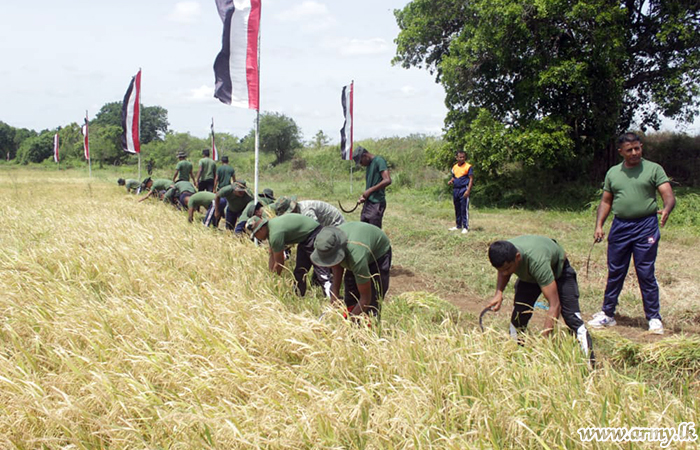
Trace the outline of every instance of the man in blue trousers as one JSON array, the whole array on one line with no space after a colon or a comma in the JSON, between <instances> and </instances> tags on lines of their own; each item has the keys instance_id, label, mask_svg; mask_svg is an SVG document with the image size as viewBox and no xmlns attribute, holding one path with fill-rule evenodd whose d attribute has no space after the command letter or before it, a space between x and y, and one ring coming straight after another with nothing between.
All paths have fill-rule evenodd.
<instances>
[{"instance_id":1,"label":"man in blue trousers","mask_svg":"<svg viewBox=\"0 0 700 450\"><path fill-rule=\"evenodd\" d=\"M597 242L601 241L604 237L603 225L611 210L615 214L608 238L608 277L602 309L587 323L592 327L598 328L616 325L614 314L629 266L631 256L634 255L634 263L640 287L646 319L651 333L660 334L664 332L659 309L659 288L655 276L655 264L660 236L659 225L663 227L675 205L675 198L667 175L661 166L642 158L642 144L638 135L628 132L618 137L618 150L624 161L608 170L605 178L603 195L598 209L594 237ZM663 201L663 209L657 211L656 192L659 192Z\"/></svg>"},{"instance_id":2,"label":"man in blue trousers","mask_svg":"<svg viewBox=\"0 0 700 450\"><path fill-rule=\"evenodd\" d=\"M473 184L473 168L470 164L466 162L466 153L463 149L456 152L456 162L451 171L452 177L447 183L453 187L453 202L455 210L456 225L448 230L452 231L461 230L461 234L467 234L469 227L469 215L468 215L470 195Z\"/></svg>"}]
</instances>

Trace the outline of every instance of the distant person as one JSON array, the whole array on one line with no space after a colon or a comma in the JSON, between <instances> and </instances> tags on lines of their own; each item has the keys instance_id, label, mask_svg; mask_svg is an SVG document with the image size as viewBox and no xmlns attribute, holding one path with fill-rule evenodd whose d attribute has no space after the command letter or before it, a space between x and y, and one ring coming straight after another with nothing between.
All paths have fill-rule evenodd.
<instances>
[{"instance_id":1,"label":"distant person","mask_svg":"<svg viewBox=\"0 0 700 450\"><path fill-rule=\"evenodd\" d=\"M221 159L222 164L217 168L216 173L214 184L214 192L216 192L224 187L225 187L236 181L235 175L235 171L233 167L229 165L229 160L228 156L223 156Z\"/></svg>"},{"instance_id":2,"label":"distant person","mask_svg":"<svg viewBox=\"0 0 700 450\"><path fill-rule=\"evenodd\" d=\"M199 191L189 197L187 204L188 212L188 220L191 224L193 222L194 214L195 212L199 212L201 207L207 209L212 205L216 198L216 194L206 191ZM205 217L205 225L206 223L206 219Z\"/></svg>"},{"instance_id":3,"label":"distant person","mask_svg":"<svg viewBox=\"0 0 700 450\"><path fill-rule=\"evenodd\" d=\"M605 177L602 199L598 208L594 236L596 242L602 241L605 236L603 226L611 210L615 214L608 238L608 276L602 308L588 323L591 327L597 328L617 325L614 316L618 301L629 267L631 255L634 255L634 263L643 301L643 305L650 332L656 334L664 334L660 312L659 289L655 274L655 264L660 236L658 215L660 219L660 226L663 227L675 206L675 198L667 175L661 166L642 157L642 144L639 136L633 133L625 133L618 138L618 152L623 157L623 162L609 169ZM663 201L663 209L657 210L656 194L658 190Z\"/></svg>"},{"instance_id":4,"label":"distant person","mask_svg":"<svg viewBox=\"0 0 700 450\"><path fill-rule=\"evenodd\" d=\"M178 206L178 208L187 208L189 197L196 192L194 185L188 181L178 181L169 188L163 196L163 201Z\"/></svg>"},{"instance_id":5,"label":"distant person","mask_svg":"<svg viewBox=\"0 0 700 450\"><path fill-rule=\"evenodd\" d=\"M250 202L253 201L253 193L248 189L244 180L240 180L219 190L216 194L215 208L215 215L217 222L225 212L225 228L229 230L235 230L238 218ZM222 208L220 199L226 199L225 211Z\"/></svg>"},{"instance_id":6,"label":"distant person","mask_svg":"<svg viewBox=\"0 0 700 450\"><path fill-rule=\"evenodd\" d=\"M196 183L195 179L193 175L193 168L192 163L186 160L186 154L183 152L179 152L177 156L179 160L178 164L176 166L176 170L173 177L173 182L175 183L179 181L189 181L191 180L193 184Z\"/></svg>"},{"instance_id":7,"label":"distant person","mask_svg":"<svg viewBox=\"0 0 700 450\"><path fill-rule=\"evenodd\" d=\"M575 271L570 265L563 248L555 241L547 237L535 235L524 235L505 241L496 241L489 246L488 255L491 265L498 271L496 292L492 300L488 305L495 311L499 310L503 301L503 293L512 275L517 274L518 280L515 284L514 307L511 317L510 334L514 339L518 339L518 333L524 332L533 313L535 302L542 293L550 304L544 323L543 335L548 336L554 327L554 323L561 315L569 329L573 332L585 354L593 360L592 341L581 316L579 304L579 291Z\"/></svg>"},{"instance_id":8,"label":"distant person","mask_svg":"<svg viewBox=\"0 0 700 450\"><path fill-rule=\"evenodd\" d=\"M352 156L355 163L367 168L366 171L366 187L358 202L363 204L360 220L363 222L369 223L381 228L384 213L386 209L386 202L385 189L392 182L386 160L382 157L371 153L361 146L358 146L356 153Z\"/></svg>"},{"instance_id":9,"label":"distant person","mask_svg":"<svg viewBox=\"0 0 700 450\"><path fill-rule=\"evenodd\" d=\"M392 253L390 240L382 230L375 226L362 222L349 222L337 227L324 227L317 237L311 259L315 265L331 268L332 274L331 299L334 304L340 299L340 289L341 279L344 286L344 301L349 314L353 316L364 314L379 317L381 309L381 304L389 288Z\"/></svg>"},{"instance_id":10,"label":"distant person","mask_svg":"<svg viewBox=\"0 0 700 450\"><path fill-rule=\"evenodd\" d=\"M332 205L322 201L312 200L296 201L296 196L287 197L283 195L274 205L274 209L277 216L280 216L286 213L297 213L311 218L315 220L323 226L338 226L345 223L345 219L341 212Z\"/></svg>"},{"instance_id":11,"label":"distant person","mask_svg":"<svg viewBox=\"0 0 700 450\"><path fill-rule=\"evenodd\" d=\"M143 190L149 190L148 194L138 201L141 202L151 197L157 197L159 200L163 198L163 196L169 187L173 184L171 180L167 179L152 179L149 177L144 180L143 185Z\"/></svg>"},{"instance_id":12,"label":"distant person","mask_svg":"<svg viewBox=\"0 0 700 450\"><path fill-rule=\"evenodd\" d=\"M152 158L148 160L147 167L147 172L149 176L153 174L152 173L154 166L155 163L153 159Z\"/></svg>"},{"instance_id":13,"label":"distant person","mask_svg":"<svg viewBox=\"0 0 700 450\"><path fill-rule=\"evenodd\" d=\"M137 194L141 191L141 182L135 179L127 179L119 178L117 182L119 186L125 186L127 193Z\"/></svg>"},{"instance_id":14,"label":"distant person","mask_svg":"<svg viewBox=\"0 0 700 450\"><path fill-rule=\"evenodd\" d=\"M199 169L195 178L197 181L197 186L199 191L206 191L213 192L215 178L217 170L216 169L216 164L209 156L210 150L205 148L202 152L203 157L199 161L198 165Z\"/></svg>"},{"instance_id":15,"label":"distant person","mask_svg":"<svg viewBox=\"0 0 700 450\"><path fill-rule=\"evenodd\" d=\"M451 170L452 177L447 183L453 187L453 202L455 211L456 225L448 230L453 231L461 230L461 234L467 234L469 229L469 211L470 195L473 184L473 168L470 164L466 162L466 153L463 149L456 152L456 162Z\"/></svg>"},{"instance_id":16,"label":"distant person","mask_svg":"<svg viewBox=\"0 0 700 450\"><path fill-rule=\"evenodd\" d=\"M297 244L296 257L296 263L293 273L295 281L295 290L300 296L304 296L307 290L306 276L313 265L317 277L323 280L323 286L324 294L330 298L331 279L330 272L327 268L315 265L311 261L310 256L314 249L314 244L316 237L323 227L312 219L298 214L287 214L283 216L270 219L254 216L247 221L245 229L249 235L261 241L268 240L270 248L269 269L279 275L283 269L285 260L284 251L287 246Z\"/></svg>"}]
</instances>

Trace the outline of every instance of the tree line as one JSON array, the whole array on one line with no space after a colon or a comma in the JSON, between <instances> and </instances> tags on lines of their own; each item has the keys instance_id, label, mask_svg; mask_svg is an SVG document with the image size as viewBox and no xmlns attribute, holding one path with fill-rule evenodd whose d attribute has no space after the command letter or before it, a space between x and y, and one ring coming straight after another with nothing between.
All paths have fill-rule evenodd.
<instances>
[{"instance_id":1,"label":"tree line","mask_svg":"<svg viewBox=\"0 0 700 450\"><path fill-rule=\"evenodd\" d=\"M40 163L53 158L53 140L55 133L59 134L61 163L73 164L84 162L82 125L75 122L52 129L38 131L14 127L0 120L0 158L19 164ZM169 128L168 111L160 106L145 106L141 105L141 128L140 133L142 158L153 162L158 168L176 164L178 152L199 156L204 148L211 148L211 138L199 138L186 133L177 132ZM90 159L101 167L105 165L118 165L135 163L137 157L123 151L120 137L122 132L121 119L122 102L115 101L103 105L89 125ZM274 154L277 164L291 159L295 150L303 146L301 130L292 118L280 113L268 112L260 114L260 151ZM238 137L228 133L216 132L216 145L220 155L253 151L255 135L253 127L244 137ZM327 140L320 131L315 138L325 144Z\"/></svg>"}]
</instances>

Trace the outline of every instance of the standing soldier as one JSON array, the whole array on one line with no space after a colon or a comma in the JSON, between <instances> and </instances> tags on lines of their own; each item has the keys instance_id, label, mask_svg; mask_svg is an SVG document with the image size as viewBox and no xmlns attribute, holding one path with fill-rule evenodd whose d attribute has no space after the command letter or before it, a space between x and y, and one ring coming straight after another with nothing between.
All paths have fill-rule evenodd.
<instances>
[{"instance_id":1,"label":"standing soldier","mask_svg":"<svg viewBox=\"0 0 700 450\"><path fill-rule=\"evenodd\" d=\"M363 207L360 218L362 222L369 223L381 228L383 217L386 207L385 189L392 182L386 160L382 157L371 153L361 146L357 146L357 152L352 156L355 163L366 167L366 189L360 197L358 202L363 203Z\"/></svg>"},{"instance_id":2,"label":"standing soldier","mask_svg":"<svg viewBox=\"0 0 700 450\"><path fill-rule=\"evenodd\" d=\"M618 151L624 161L608 170L605 178L602 198L598 209L594 235L594 240L599 243L605 236L603 225L611 210L615 214L608 238L608 278L601 311L595 314L589 325L596 328L617 325L614 316L619 297L629 266L631 255L634 255L634 263L640 287L646 319L651 333L660 334L664 333L659 304L659 289L655 274L655 264L660 236L658 214L660 218L660 226L664 226L675 205L675 198L667 175L661 166L642 158L642 144L638 135L628 132L618 137ZM663 209L657 211L656 192L660 192L663 202Z\"/></svg>"},{"instance_id":3,"label":"standing soldier","mask_svg":"<svg viewBox=\"0 0 700 450\"><path fill-rule=\"evenodd\" d=\"M215 176L216 174L216 164L209 156L210 152L208 148L202 151L203 158L200 159L198 164L199 168L196 176L198 191L206 191L213 192Z\"/></svg>"},{"instance_id":4,"label":"standing soldier","mask_svg":"<svg viewBox=\"0 0 700 450\"><path fill-rule=\"evenodd\" d=\"M173 177L173 183L177 183L179 181L185 181L189 182L190 180L195 184L195 179L193 175L193 167L191 163L186 160L186 155L184 152L180 152L177 154L179 161L176 166L176 170Z\"/></svg>"},{"instance_id":5,"label":"standing soldier","mask_svg":"<svg viewBox=\"0 0 700 450\"><path fill-rule=\"evenodd\" d=\"M217 168L214 184L214 192L217 192L224 187L225 187L236 181L234 168L228 164L229 160L228 156L223 156L221 159L222 165Z\"/></svg>"}]
</instances>

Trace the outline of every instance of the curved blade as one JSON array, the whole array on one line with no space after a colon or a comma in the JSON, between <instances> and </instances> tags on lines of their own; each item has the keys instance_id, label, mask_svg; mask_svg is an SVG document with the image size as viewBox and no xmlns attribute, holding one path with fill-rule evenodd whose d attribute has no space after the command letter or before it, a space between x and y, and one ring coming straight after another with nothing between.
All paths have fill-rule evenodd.
<instances>
[{"instance_id":1,"label":"curved blade","mask_svg":"<svg viewBox=\"0 0 700 450\"><path fill-rule=\"evenodd\" d=\"M483 322L483 318L485 314L493 310L491 306L487 307L483 310L482 311L479 316L479 325L481 329L482 333L484 331Z\"/></svg>"},{"instance_id":2,"label":"curved blade","mask_svg":"<svg viewBox=\"0 0 700 450\"><path fill-rule=\"evenodd\" d=\"M342 211L346 213L351 213L355 211L359 205L360 204L358 201L352 209L345 209L342 205L340 201L338 201L339 206Z\"/></svg>"}]
</instances>

